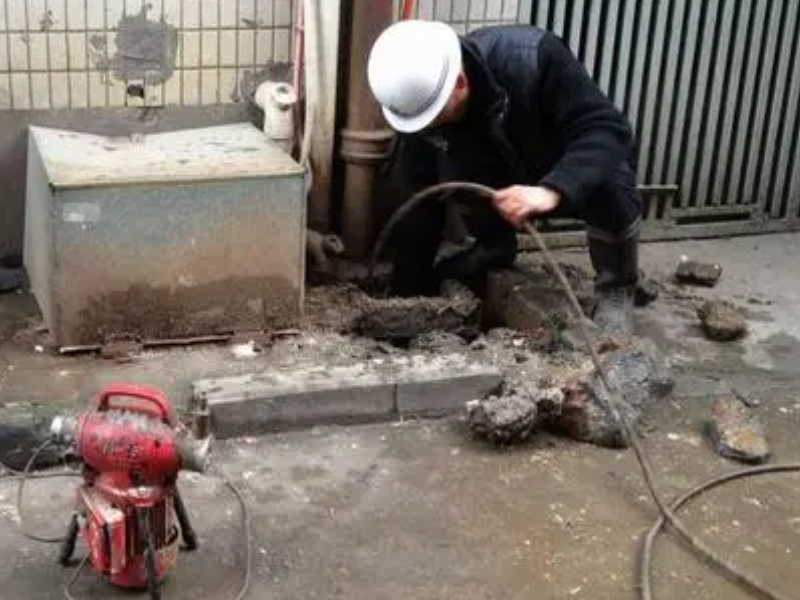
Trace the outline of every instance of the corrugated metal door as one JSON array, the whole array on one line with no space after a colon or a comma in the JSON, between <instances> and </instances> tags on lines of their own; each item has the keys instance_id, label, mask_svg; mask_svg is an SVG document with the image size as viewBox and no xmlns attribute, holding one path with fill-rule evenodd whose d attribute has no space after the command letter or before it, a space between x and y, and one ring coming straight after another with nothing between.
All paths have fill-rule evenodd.
<instances>
[{"instance_id":1,"label":"corrugated metal door","mask_svg":"<svg viewBox=\"0 0 800 600\"><path fill-rule=\"evenodd\" d=\"M605 92L624 111L635 128L639 142L639 175L647 208L645 236L651 239L800 229L800 175L798 145L800 127L800 2L793 0L534 0L531 21L562 36Z\"/></svg>"}]
</instances>

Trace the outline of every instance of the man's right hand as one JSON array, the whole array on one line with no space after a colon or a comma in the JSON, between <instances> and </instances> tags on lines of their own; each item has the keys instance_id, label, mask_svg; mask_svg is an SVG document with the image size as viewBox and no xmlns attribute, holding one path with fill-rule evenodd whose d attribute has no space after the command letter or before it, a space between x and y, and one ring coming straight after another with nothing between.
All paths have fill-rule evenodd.
<instances>
[{"instance_id":1,"label":"man's right hand","mask_svg":"<svg viewBox=\"0 0 800 600\"><path fill-rule=\"evenodd\" d=\"M516 228L520 228L524 222L531 218L551 212L559 205L561 198L559 193L549 188L538 186L525 186L515 185L494 192L493 204L503 218Z\"/></svg>"}]
</instances>

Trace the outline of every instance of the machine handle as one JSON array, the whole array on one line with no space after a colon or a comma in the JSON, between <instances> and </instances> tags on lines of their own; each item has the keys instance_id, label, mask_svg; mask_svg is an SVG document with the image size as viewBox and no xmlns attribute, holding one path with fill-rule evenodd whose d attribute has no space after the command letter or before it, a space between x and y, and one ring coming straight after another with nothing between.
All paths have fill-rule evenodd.
<instances>
[{"instance_id":1,"label":"machine handle","mask_svg":"<svg viewBox=\"0 0 800 600\"><path fill-rule=\"evenodd\" d=\"M105 411L111 409L111 398L115 396L125 396L147 401L148 405L134 405L124 406L125 410L146 414L159 418L169 425L174 427L177 423L177 417L172 406L164 394L156 388L148 386L133 384L114 384L105 388L97 398L97 411Z\"/></svg>"}]
</instances>

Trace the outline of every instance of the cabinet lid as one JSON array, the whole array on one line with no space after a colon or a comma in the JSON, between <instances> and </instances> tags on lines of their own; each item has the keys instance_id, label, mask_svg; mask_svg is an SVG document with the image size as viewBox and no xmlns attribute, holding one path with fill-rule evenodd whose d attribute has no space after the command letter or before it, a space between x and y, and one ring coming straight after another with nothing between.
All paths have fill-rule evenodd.
<instances>
[{"instance_id":1,"label":"cabinet lid","mask_svg":"<svg viewBox=\"0 0 800 600\"><path fill-rule=\"evenodd\" d=\"M304 169L261 131L250 123L238 123L229 125L126 137L94 135L72 131L30 126L31 142L36 144L52 187L73 188L154 183L171 183L222 180L302 174Z\"/></svg>"}]
</instances>

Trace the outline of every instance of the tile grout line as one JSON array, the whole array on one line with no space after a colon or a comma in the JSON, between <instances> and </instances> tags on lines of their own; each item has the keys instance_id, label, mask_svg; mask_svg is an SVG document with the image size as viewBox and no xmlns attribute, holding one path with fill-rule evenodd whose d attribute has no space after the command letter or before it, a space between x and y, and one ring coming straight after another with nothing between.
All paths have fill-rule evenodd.
<instances>
[{"instance_id":1,"label":"tile grout line","mask_svg":"<svg viewBox=\"0 0 800 600\"><path fill-rule=\"evenodd\" d=\"M53 110L53 87L52 64L52 59L50 37L49 29L44 31L45 41L45 48L46 62L48 71L47 75L48 89L48 109ZM44 4L45 16L49 16L50 11L49 6L49 0L44 0Z\"/></svg>"},{"instance_id":2,"label":"tile grout line","mask_svg":"<svg viewBox=\"0 0 800 600\"><path fill-rule=\"evenodd\" d=\"M11 0L3 0L4 17L7 30L6 33L7 63L9 76L9 104L10 110L15 110L15 105L13 75L11 71L11 34L8 30L9 22L9 13L8 2Z\"/></svg>"},{"instance_id":3,"label":"tile grout line","mask_svg":"<svg viewBox=\"0 0 800 600\"><path fill-rule=\"evenodd\" d=\"M221 101L221 80L222 74L221 65L222 35L222 0L219 0L217 4L217 23L216 36L217 40L216 77L217 79L216 102L218 106Z\"/></svg>"},{"instance_id":4,"label":"tile grout line","mask_svg":"<svg viewBox=\"0 0 800 600\"><path fill-rule=\"evenodd\" d=\"M68 0L63 0L64 6L65 41L66 57L66 66L67 73L66 77L67 93L67 107L71 109L73 108L71 77L71 61L70 34L67 26L68 12Z\"/></svg>"},{"instance_id":5,"label":"tile grout line","mask_svg":"<svg viewBox=\"0 0 800 600\"><path fill-rule=\"evenodd\" d=\"M32 68L32 57L30 33L30 22L28 2L26 0L24 10L23 8L26 32L25 34L27 58L28 90L29 95L28 100L28 108L29 110L33 109L33 92L32 73L30 69Z\"/></svg>"},{"instance_id":6,"label":"tile grout line","mask_svg":"<svg viewBox=\"0 0 800 600\"><path fill-rule=\"evenodd\" d=\"M103 0L103 16L104 34L105 42L104 47L105 65L110 68L109 45L108 41L109 37L108 20L108 0ZM106 72L104 80L105 88L105 106L107 109L110 105L110 72ZM125 0L123 0L123 5L124 7Z\"/></svg>"},{"instance_id":7,"label":"tile grout line","mask_svg":"<svg viewBox=\"0 0 800 600\"><path fill-rule=\"evenodd\" d=\"M180 39L180 59L179 90L179 102L181 107L185 106L184 90L185 86L185 75L186 69L185 60L186 30L184 27L184 14L185 0L179 0L179 15Z\"/></svg>"}]
</instances>

